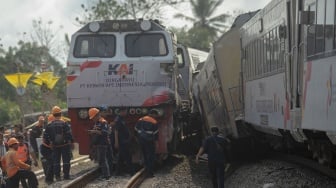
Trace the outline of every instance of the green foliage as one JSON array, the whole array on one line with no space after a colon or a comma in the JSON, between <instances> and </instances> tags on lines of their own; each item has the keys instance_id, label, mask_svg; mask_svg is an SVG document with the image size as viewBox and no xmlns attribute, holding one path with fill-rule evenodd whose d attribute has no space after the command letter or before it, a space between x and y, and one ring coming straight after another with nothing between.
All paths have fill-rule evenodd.
<instances>
[{"instance_id":1,"label":"green foliage","mask_svg":"<svg viewBox=\"0 0 336 188\"><path fill-rule=\"evenodd\" d=\"M17 105L14 103L10 101L2 100L4 99L0 98L0 123L1 125L5 124L10 121L15 121L20 120L20 111Z\"/></svg>"},{"instance_id":2,"label":"green foliage","mask_svg":"<svg viewBox=\"0 0 336 188\"><path fill-rule=\"evenodd\" d=\"M60 105L55 102L58 102L64 106L66 100L65 89L66 73L65 68L63 68L59 61L52 57L49 51L45 46L41 46L34 42L27 42L19 41L18 46L9 48L4 57L0 58L0 71L4 74L10 74L19 72L30 73L41 72L41 63L44 63L51 68L55 75L59 76L61 78L50 93L54 93L47 99L39 86L32 83L34 82L29 81L24 96L18 96L15 88L8 83L4 76L0 77L1 90L0 90L0 110L0 125L9 122L20 122L22 114L26 114L36 112L49 110L51 105ZM51 104L51 101L55 103Z\"/></svg>"},{"instance_id":3,"label":"green foliage","mask_svg":"<svg viewBox=\"0 0 336 188\"><path fill-rule=\"evenodd\" d=\"M193 15L193 17L188 16L182 13L175 14L175 18L180 18L184 19L193 23L193 27L187 31L187 35L184 34L180 32L179 34L183 34L182 37L187 37L182 40L187 40L187 44L191 47L203 50L208 50L212 42L216 40L218 35L224 32L227 28L225 23L230 16L227 14L222 14L214 16L214 13L223 2L225 0L189 0L189 1ZM178 38L182 38L179 35Z\"/></svg>"}]
</instances>

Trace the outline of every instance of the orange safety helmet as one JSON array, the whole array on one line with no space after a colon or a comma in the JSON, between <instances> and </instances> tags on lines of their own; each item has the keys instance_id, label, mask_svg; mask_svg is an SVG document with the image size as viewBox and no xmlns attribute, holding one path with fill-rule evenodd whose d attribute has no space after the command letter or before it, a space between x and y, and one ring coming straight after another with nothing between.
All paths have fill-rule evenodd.
<instances>
[{"instance_id":1,"label":"orange safety helmet","mask_svg":"<svg viewBox=\"0 0 336 188\"><path fill-rule=\"evenodd\" d=\"M50 122L55 120L55 116L54 118L53 114L49 114L47 119L49 124Z\"/></svg>"},{"instance_id":2,"label":"orange safety helmet","mask_svg":"<svg viewBox=\"0 0 336 188\"><path fill-rule=\"evenodd\" d=\"M89 118L92 119L100 112L97 108L90 108L89 111Z\"/></svg>"},{"instance_id":3,"label":"orange safety helmet","mask_svg":"<svg viewBox=\"0 0 336 188\"><path fill-rule=\"evenodd\" d=\"M19 144L18 140L15 138L13 137L9 139L7 143L9 145L7 146L11 146L15 144Z\"/></svg>"},{"instance_id":4,"label":"orange safety helmet","mask_svg":"<svg viewBox=\"0 0 336 188\"><path fill-rule=\"evenodd\" d=\"M61 108L58 106L54 106L51 111L53 115L56 114L62 113L61 112Z\"/></svg>"}]
</instances>

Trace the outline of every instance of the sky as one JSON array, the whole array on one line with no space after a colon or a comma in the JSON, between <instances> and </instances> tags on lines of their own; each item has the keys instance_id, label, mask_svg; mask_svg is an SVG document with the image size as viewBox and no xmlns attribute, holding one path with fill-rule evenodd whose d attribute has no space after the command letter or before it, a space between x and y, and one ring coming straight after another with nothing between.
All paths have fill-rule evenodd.
<instances>
[{"instance_id":1,"label":"sky","mask_svg":"<svg viewBox=\"0 0 336 188\"><path fill-rule=\"evenodd\" d=\"M31 37L23 33L31 33L32 29L32 20L41 18L43 22L53 21L53 26L55 30L62 26L61 30L57 33L63 37L65 32L70 35L77 31L79 28L75 21L76 17L81 15L82 11L81 6L82 3L87 4L91 4L93 0L0 0L1 7L0 8L0 42L6 50L10 46L15 46L19 40L29 40ZM270 2L270 0L259 0L255 1L247 0L224 0L224 2L218 10L216 14L231 12L235 10L252 11L262 8ZM168 18L164 21L163 25L174 26L182 26L186 24L180 20L173 19L174 9L168 9L166 14ZM181 11L186 14L191 16L190 8L186 6L177 8L177 11Z\"/></svg>"}]
</instances>

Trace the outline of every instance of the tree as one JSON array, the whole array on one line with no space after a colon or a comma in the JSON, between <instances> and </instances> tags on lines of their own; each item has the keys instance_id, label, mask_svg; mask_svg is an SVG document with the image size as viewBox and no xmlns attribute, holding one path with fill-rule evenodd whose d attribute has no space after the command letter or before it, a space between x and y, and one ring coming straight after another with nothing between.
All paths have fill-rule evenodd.
<instances>
[{"instance_id":1,"label":"tree","mask_svg":"<svg viewBox=\"0 0 336 188\"><path fill-rule=\"evenodd\" d=\"M208 49L211 43L216 39L218 34L223 32L228 28L225 24L230 15L226 14L221 14L214 16L214 14L218 7L222 4L224 0L189 0L191 7L193 17L188 16L182 13L175 14L175 18L180 18L184 19L193 23L193 27L189 31L190 40L196 39L198 40L190 43L194 43L192 47L205 50L204 48Z\"/></svg>"},{"instance_id":2,"label":"tree","mask_svg":"<svg viewBox=\"0 0 336 188\"><path fill-rule=\"evenodd\" d=\"M184 0L126 0L122 1L114 0L99 0L96 4L90 5L86 5L82 4L81 7L84 11L82 15L78 17L76 17L76 21L81 25L83 25L91 21L98 20L104 20L127 19L141 19L139 18L148 19L154 19L160 17L163 7L167 5L175 5Z\"/></svg>"},{"instance_id":3,"label":"tree","mask_svg":"<svg viewBox=\"0 0 336 188\"><path fill-rule=\"evenodd\" d=\"M33 31L31 34L31 38L33 43L37 43L39 46L44 47L48 50L50 54L51 54L55 57L60 57L60 59L65 60L66 56L63 52L64 52L62 49L64 44L60 43L58 40L57 41L59 32L63 29L63 26L61 25L57 27L54 26L54 21L50 20L46 22L41 19L43 18L37 18L39 19L35 19L32 21Z\"/></svg>"}]
</instances>

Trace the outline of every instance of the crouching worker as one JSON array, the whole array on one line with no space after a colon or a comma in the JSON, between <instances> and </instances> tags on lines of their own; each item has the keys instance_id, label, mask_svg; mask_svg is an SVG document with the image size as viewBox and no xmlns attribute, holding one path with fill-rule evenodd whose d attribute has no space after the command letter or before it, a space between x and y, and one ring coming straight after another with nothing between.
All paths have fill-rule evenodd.
<instances>
[{"instance_id":1,"label":"crouching worker","mask_svg":"<svg viewBox=\"0 0 336 188\"><path fill-rule=\"evenodd\" d=\"M4 168L7 174L8 179L7 180L6 187L11 188L19 188L19 185L20 179L28 179L28 183L30 188L36 188L38 187L38 183L36 175L29 169L31 169L30 165L24 163L17 158L16 152L18 149L19 143L17 139L15 138L10 138L7 143L8 143L9 150L7 152L4 157L4 161L3 162Z\"/></svg>"}]
</instances>

